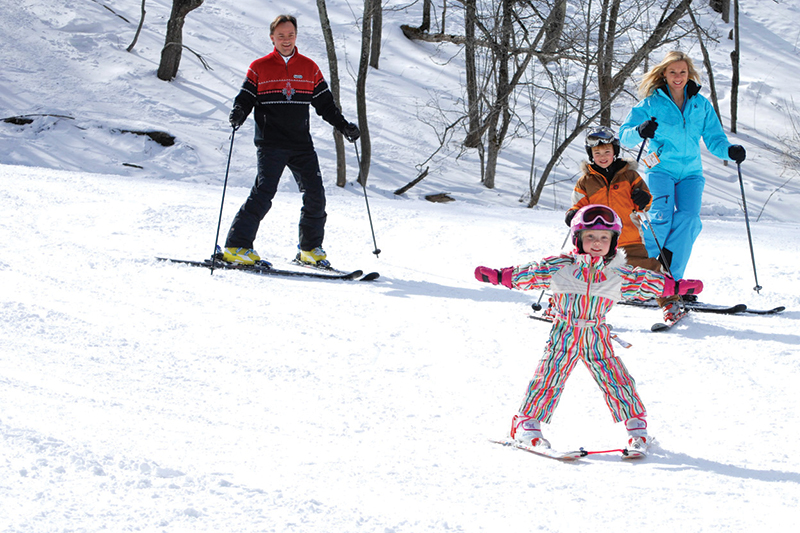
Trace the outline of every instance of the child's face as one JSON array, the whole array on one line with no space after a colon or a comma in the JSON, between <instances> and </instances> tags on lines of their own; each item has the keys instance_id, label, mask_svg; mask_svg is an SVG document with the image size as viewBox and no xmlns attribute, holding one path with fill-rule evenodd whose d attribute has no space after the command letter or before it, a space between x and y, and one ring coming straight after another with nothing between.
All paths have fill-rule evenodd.
<instances>
[{"instance_id":1,"label":"child's face","mask_svg":"<svg viewBox=\"0 0 800 533\"><path fill-rule=\"evenodd\" d=\"M613 233L608 230L586 230L582 232L582 245L584 252L589 254L593 257L602 257L608 254L610 249Z\"/></svg>"},{"instance_id":2,"label":"child's face","mask_svg":"<svg viewBox=\"0 0 800 533\"><path fill-rule=\"evenodd\" d=\"M602 144L597 146L592 147L592 154L594 163L604 169L610 166L614 159L614 150L612 144Z\"/></svg>"}]
</instances>

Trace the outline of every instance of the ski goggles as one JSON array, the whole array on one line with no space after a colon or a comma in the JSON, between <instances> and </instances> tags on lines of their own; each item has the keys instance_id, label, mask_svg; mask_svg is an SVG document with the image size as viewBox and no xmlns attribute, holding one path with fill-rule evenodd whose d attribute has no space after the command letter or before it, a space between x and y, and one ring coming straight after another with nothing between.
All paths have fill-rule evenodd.
<instances>
[{"instance_id":1,"label":"ski goggles","mask_svg":"<svg viewBox=\"0 0 800 533\"><path fill-rule=\"evenodd\" d=\"M615 226L616 222L614 213L608 208L602 206L598 206L589 209L583 213L581 222L586 226L592 226L598 223L607 226L611 228Z\"/></svg>"},{"instance_id":2,"label":"ski goggles","mask_svg":"<svg viewBox=\"0 0 800 533\"><path fill-rule=\"evenodd\" d=\"M593 147L604 144L611 144L616 141L615 133L609 128L601 127L593 131L587 135L585 143L587 147Z\"/></svg>"}]
</instances>

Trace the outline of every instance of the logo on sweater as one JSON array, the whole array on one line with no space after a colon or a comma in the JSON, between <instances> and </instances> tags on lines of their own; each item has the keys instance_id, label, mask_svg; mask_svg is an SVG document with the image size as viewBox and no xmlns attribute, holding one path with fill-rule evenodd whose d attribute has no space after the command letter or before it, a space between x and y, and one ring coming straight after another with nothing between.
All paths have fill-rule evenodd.
<instances>
[{"instance_id":1,"label":"logo on sweater","mask_svg":"<svg viewBox=\"0 0 800 533\"><path fill-rule=\"evenodd\" d=\"M303 79L303 76L299 74L296 74L292 76L296 79Z\"/></svg>"},{"instance_id":2,"label":"logo on sweater","mask_svg":"<svg viewBox=\"0 0 800 533\"><path fill-rule=\"evenodd\" d=\"M289 82L287 82L285 88L280 92L285 95L287 100L291 100L293 95L295 94L295 90L294 90Z\"/></svg>"}]
</instances>

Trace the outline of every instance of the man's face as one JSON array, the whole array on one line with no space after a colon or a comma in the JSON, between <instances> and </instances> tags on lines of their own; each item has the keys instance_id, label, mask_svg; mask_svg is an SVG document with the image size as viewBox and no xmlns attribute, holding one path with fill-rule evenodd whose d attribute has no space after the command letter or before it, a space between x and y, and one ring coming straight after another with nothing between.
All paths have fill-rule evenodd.
<instances>
[{"instance_id":1,"label":"man's face","mask_svg":"<svg viewBox=\"0 0 800 533\"><path fill-rule=\"evenodd\" d=\"M281 55L288 57L294 54L296 38L296 30L293 24L289 21L278 24L275 28L273 32L270 36L271 41Z\"/></svg>"}]
</instances>

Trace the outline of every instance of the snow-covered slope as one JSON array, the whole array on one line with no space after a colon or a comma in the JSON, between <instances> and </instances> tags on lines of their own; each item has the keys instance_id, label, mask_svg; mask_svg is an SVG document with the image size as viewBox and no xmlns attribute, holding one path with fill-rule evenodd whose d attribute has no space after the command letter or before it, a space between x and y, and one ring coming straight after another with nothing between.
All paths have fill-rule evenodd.
<instances>
[{"instance_id":1,"label":"snow-covered slope","mask_svg":"<svg viewBox=\"0 0 800 533\"><path fill-rule=\"evenodd\" d=\"M335 264L382 272L377 283L300 281L158 263L154 255L205 258L213 245L220 190L218 186L5 166L0 174L2 302L0 306L0 532L101 531L490 531L531 528L541 531L614 531L642 527L656 531L747 531L788 526L800 492L800 462L790 449L800 426L796 393L800 312L798 227L762 221L758 257L762 296L756 295L741 221L716 220L706 226L689 269L706 280L706 301L747 303L755 307L788 305L784 315L771 317L695 315L667 335L648 332L660 313L619 306L608 317L621 337L635 345L621 354L638 383L658 445L648 461L632 465L607 456L571 466L509 450L487 442L504 436L544 346L548 325L525 317L539 295L478 284L471 272L479 263L500 268L557 252L565 232L558 212L522 218L516 208L437 204L371 199L381 257L374 256L363 200L338 189L330 194L327 249ZM613 423L590 375L581 367L574 372L547 436L559 448L609 449L624 446L624 428ZM285 191L265 224L260 252L274 260L292 257L300 195ZM228 221L246 190L233 192L224 216Z\"/></svg>"}]
</instances>

